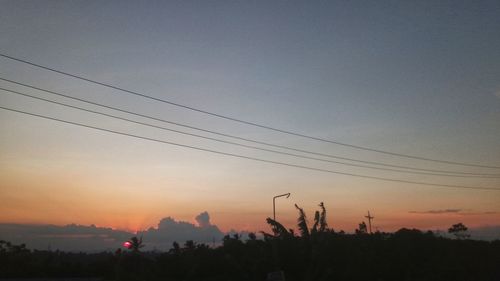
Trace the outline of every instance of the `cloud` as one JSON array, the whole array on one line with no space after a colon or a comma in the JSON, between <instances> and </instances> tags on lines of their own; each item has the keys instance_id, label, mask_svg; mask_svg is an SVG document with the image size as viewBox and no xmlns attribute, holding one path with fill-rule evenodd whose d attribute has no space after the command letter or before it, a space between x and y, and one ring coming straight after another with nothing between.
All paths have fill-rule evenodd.
<instances>
[{"instance_id":1,"label":"cloud","mask_svg":"<svg viewBox=\"0 0 500 281\"><path fill-rule=\"evenodd\" d=\"M197 222L200 227L207 227L211 225L210 222L210 217L207 211L201 213L195 218Z\"/></svg>"},{"instance_id":2,"label":"cloud","mask_svg":"<svg viewBox=\"0 0 500 281\"><path fill-rule=\"evenodd\" d=\"M419 211L409 211L409 213L420 214L445 214L454 213L458 213L462 211L462 209L444 209L442 210L437 210Z\"/></svg>"},{"instance_id":3,"label":"cloud","mask_svg":"<svg viewBox=\"0 0 500 281\"><path fill-rule=\"evenodd\" d=\"M219 243L225 234L220 231L218 227L210 223L210 217L207 211L204 211L194 218L198 222L198 226L188 222L178 221L170 217L163 218L159 223L157 228L151 228L146 231L140 232L137 234L144 237L144 241L149 241L150 245L157 249L165 250L171 248L173 242L183 243L188 240L192 240L199 243Z\"/></svg>"},{"instance_id":4,"label":"cloud","mask_svg":"<svg viewBox=\"0 0 500 281\"><path fill-rule=\"evenodd\" d=\"M469 228L467 232L471 235L470 239L477 240L483 240L487 241L500 240L500 225L488 225L490 226L485 226L473 227ZM454 238L454 236L448 233L447 230L433 230L434 233L439 236L450 238Z\"/></svg>"},{"instance_id":5,"label":"cloud","mask_svg":"<svg viewBox=\"0 0 500 281\"><path fill-rule=\"evenodd\" d=\"M490 215L497 214L500 212L492 211L487 211L485 212L461 212L460 215Z\"/></svg>"},{"instance_id":6,"label":"cloud","mask_svg":"<svg viewBox=\"0 0 500 281\"><path fill-rule=\"evenodd\" d=\"M409 211L409 213L416 214L433 214L437 215L442 214L454 214L466 216L471 215L490 215L497 214L500 212L494 211L474 212L469 210L457 209L443 209L441 210L437 210L417 211Z\"/></svg>"},{"instance_id":7,"label":"cloud","mask_svg":"<svg viewBox=\"0 0 500 281\"><path fill-rule=\"evenodd\" d=\"M110 228L97 227L93 225L87 226L72 224L64 226L48 225L0 224L0 240L5 240L17 244L25 243L29 249L47 250L49 248L53 250L94 252L101 251L114 251L121 246L123 242L134 236L143 236L146 251L147 250L167 250L171 248L173 242L175 241L181 244L188 240L192 240L198 243L204 243L211 244L214 242L219 244L225 234L216 226L211 224L208 212L202 212L195 218L198 225L182 221L177 221L173 218L169 217L163 218L158 224L157 228L151 228L136 234L126 231L114 230Z\"/></svg>"},{"instance_id":8,"label":"cloud","mask_svg":"<svg viewBox=\"0 0 500 281\"><path fill-rule=\"evenodd\" d=\"M85 226L73 224L64 226L48 225L33 225L11 224L0 224L0 239L9 241L15 244L25 243L29 249L34 249L45 250L50 249L54 250L58 249L66 251L82 251L91 252L107 250L114 250L119 247L123 241L130 238L134 234L124 231L114 230L110 228L97 227L93 225L89 226Z\"/></svg>"},{"instance_id":9,"label":"cloud","mask_svg":"<svg viewBox=\"0 0 500 281\"><path fill-rule=\"evenodd\" d=\"M491 241L494 240L500 239L500 225L495 225L497 226L487 226L472 228L469 230L472 239L485 240Z\"/></svg>"},{"instance_id":10,"label":"cloud","mask_svg":"<svg viewBox=\"0 0 500 281\"><path fill-rule=\"evenodd\" d=\"M495 96L498 98L500 98L500 89L495 92Z\"/></svg>"}]
</instances>

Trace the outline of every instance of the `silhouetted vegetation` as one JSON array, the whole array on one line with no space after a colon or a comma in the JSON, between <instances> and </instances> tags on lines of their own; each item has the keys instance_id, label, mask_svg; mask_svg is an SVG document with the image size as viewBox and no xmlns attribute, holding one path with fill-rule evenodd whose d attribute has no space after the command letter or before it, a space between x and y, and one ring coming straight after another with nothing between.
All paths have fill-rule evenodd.
<instances>
[{"instance_id":1,"label":"silhouetted vegetation","mask_svg":"<svg viewBox=\"0 0 500 281\"><path fill-rule=\"evenodd\" d=\"M468 229L464 224L460 223L452 225L452 227L448 229L448 233L452 234L458 239L465 239L470 237L470 234L467 233Z\"/></svg>"},{"instance_id":2,"label":"silhouetted vegetation","mask_svg":"<svg viewBox=\"0 0 500 281\"><path fill-rule=\"evenodd\" d=\"M482 280L500 280L500 241L489 242L469 240L466 235L467 228L462 224L456 224L448 230L459 239L449 239L415 229L401 229L394 233L376 232L370 235L366 229L366 224L362 223L354 235L335 231L326 224L326 210L323 204L319 204L320 210L315 212L312 225L310 226L304 210L296 205L299 214L297 230L287 229L280 223L268 218L272 233L263 232L264 239L258 239L252 232L245 241L239 235L225 236L221 246L214 248L188 240L183 246L175 242L169 252L140 252L142 240L135 237L129 240L134 246L127 250L118 250L114 253L105 252L96 254L29 250L23 245L13 245L5 241L0 241L0 278L17 277L99 277L109 280L265 280L269 272L283 271L287 280Z\"/></svg>"},{"instance_id":3,"label":"silhouetted vegetation","mask_svg":"<svg viewBox=\"0 0 500 281\"><path fill-rule=\"evenodd\" d=\"M124 243L124 246L129 249L133 251L135 253L139 253L140 249L144 247L145 246L143 243L142 236L141 238L133 237L132 238Z\"/></svg>"}]
</instances>

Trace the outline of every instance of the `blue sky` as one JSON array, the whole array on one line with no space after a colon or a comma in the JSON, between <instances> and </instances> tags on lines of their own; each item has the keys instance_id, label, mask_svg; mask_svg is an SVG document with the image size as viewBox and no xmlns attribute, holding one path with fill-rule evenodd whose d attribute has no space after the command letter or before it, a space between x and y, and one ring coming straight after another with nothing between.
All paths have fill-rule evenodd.
<instances>
[{"instance_id":1,"label":"blue sky","mask_svg":"<svg viewBox=\"0 0 500 281\"><path fill-rule=\"evenodd\" d=\"M395 152L454 161L500 166L500 3L496 1L378 1L330 1L326 2L272 1L147 1L2 1L0 49L3 53L179 103L246 120L329 139ZM0 115L0 173L6 180L0 195L12 202L3 208L0 220L8 222L97 223L130 229L153 226L160 218L171 215L187 220L203 210L208 210L217 224L226 230L233 226L247 230L260 224L269 213L269 197L284 192L292 192L296 202L311 210L322 200L331 207L344 228L355 225L368 208L378 211L381 225L391 229L406 219L409 211L433 209L472 209L478 212L499 211L499 192L455 191L400 184L391 184L279 167L168 147L39 120L2 111ZM2 77L176 121L251 138L349 157L419 167L477 172L496 172L491 170L450 166L385 156L302 139L218 119L111 91L107 89L0 58L0 73ZM0 99L1 105L158 138L258 157L322 167L326 165L195 140L81 113L2 93ZM493 187L498 187L499 179L477 180L438 179L361 170L330 164L330 169L411 180ZM32 203L40 196L47 196L68 211L63 219L41 203ZM292 201L287 202L282 216L292 223L295 215ZM470 220L477 224L490 224L498 218L493 214ZM234 218L237 212L249 221L245 224ZM0 86L27 91L2 81ZM454 218L447 218L428 227L451 222ZM32 206L37 215L26 211L25 206ZM416 227L426 223L413 217ZM124 208L122 203L132 201L132 207ZM113 201L109 206L102 206L105 199Z\"/></svg>"}]
</instances>

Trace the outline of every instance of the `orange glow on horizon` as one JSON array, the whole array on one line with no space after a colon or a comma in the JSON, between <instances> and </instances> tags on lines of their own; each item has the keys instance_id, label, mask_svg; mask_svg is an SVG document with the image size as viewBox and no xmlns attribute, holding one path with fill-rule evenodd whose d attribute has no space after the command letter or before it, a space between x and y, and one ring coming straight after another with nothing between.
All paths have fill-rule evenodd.
<instances>
[{"instance_id":1,"label":"orange glow on horizon","mask_svg":"<svg viewBox=\"0 0 500 281\"><path fill-rule=\"evenodd\" d=\"M272 196L281 192L255 192L250 188L238 187L244 183L231 185L221 193L213 193L214 188L206 184L184 186L180 183L162 183L157 186L153 183L146 189L140 189L138 184L122 178L111 179L75 180L81 178L72 174L59 176L42 171L17 169L8 166L0 170L0 175L6 188L0 190L0 195L3 200L0 209L0 222L7 223L67 225L73 223L83 225L97 225L134 233L156 227L162 218L171 217L178 221L184 221L197 225L194 218L200 213L206 211L210 214L210 222L225 232L232 230L247 231L270 231L265 219L272 216ZM364 218L367 206L382 206L371 211L375 217L373 225L382 231L394 231L403 227L425 229L446 229L453 223L462 222L470 227L493 225L500 220L500 214L496 212L481 215L481 211L498 211L496 196L474 198L464 194L452 193L445 191L433 196L417 190L407 189L394 190L387 196L379 196L371 189L332 189L327 185L304 193L301 185L283 190L292 192L291 198L279 200L277 204L277 219L288 228L296 228L297 211L292 205L297 202L305 210L310 222L320 201L325 201L329 226L334 229L352 232ZM449 200L448 206L455 206L466 197L471 211L460 213L441 214L409 213L414 210L424 211L434 209L437 204L442 202L443 198ZM409 194L417 196L413 201L405 201Z\"/></svg>"},{"instance_id":2,"label":"orange glow on horizon","mask_svg":"<svg viewBox=\"0 0 500 281\"><path fill-rule=\"evenodd\" d=\"M470 228L492 225L491 221L500 221L500 214L478 215L469 215L451 214L439 215L417 214L407 214L403 213L398 215L388 217L380 216L376 216L373 222L373 228L382 231L392 232L402 228L415 228L423 230L445 230L450 226L455 223L461 222ZM66 225L74 223L80 225L102 227L130 232L135 234L139 231L144 231L150 228L156 228L161 217L145 222L137 213L136 217L116 220L116 217L108 216L101 217L99 221L95 222L85 221L71 221L52 219L31 221L25 220L8 219L3 216L0 217L0 222L5 223L38 224L43 224ZM270 228L266 223L264 218L256 217L245 222L237 223L237 215L233 216L226 216L219 218L214 217L212 224L218 226L221 231L226 232L231 230L256 232L263 231L269 232ZM334 223L332 219L329 219L329 226L337 231L343 230L347 232L353 232L359 222L366 220L361 217L357 220L353 219L343 219ZM296 216L282 217L282 221L287 228L297 229L296 222ZM175 217L175 215L171 215L174 219L184 221ZM197 224L191 220L190 223Z\"/></svg>"}]
</instances>

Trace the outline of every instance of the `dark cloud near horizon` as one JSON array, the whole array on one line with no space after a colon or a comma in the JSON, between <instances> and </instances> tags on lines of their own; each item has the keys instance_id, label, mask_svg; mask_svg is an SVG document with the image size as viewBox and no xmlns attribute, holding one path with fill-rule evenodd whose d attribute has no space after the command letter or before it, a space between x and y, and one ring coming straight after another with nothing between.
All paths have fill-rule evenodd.
<instances>
[{"instance_id":1,"label":"dark cloud near horizon","mask_svg":"<svg viewBox=\"0 0 500 281\"><path fill-rule=\"evenodd\" d=\"M469 228L467 232L471 235L470 239L477 240L482 240L487 241L500 240L500 225L488 225L484 226L477 227L471 228ZM454 238L454 235L450 234L446 229L444 230L433 230L434 234L440 236L450 238Z\"/></svg>"},{"instance_id":2,"label":"dark cloud near horizon","mask_svg":"<svg viewBox=\"0 0 500 281\"><path fill-rule=\"evenodd\" d=\"M195 219L200 227L207 227L211 225L210 221L210 217L207 211L200 213Z\"/></svg>"},{"instance_id":3,"label":"dark cloud near horizon","mask_svg":"<svg viewBox=\"0 0 500 281\"><path fill-rule=\"evenodd\" d=\"M454 213L458 213L462 211L462 209L444 209L442 210L436 210L418 211L409 211L409 213L420 214L443 214Z\"/></svg>"},{"instance_id":4,"label":"dark cloud near horizon","mask_svg":"<svg viewBox=\"0 0 500 281\"><path fill-rule=\"evenodd\" d=\"M125 231L115 230L110 228L96 227L95 225L87 226L72 224L64 226L48 225L35 225L13 224L0 224L0 240L4 240L9 241L15 244L26 244L28 248L33 249L45 250L50 249L55 250L96 252L94 251L113 250L119 247L122 242L130 238L133 234Z\"/></svg>"},{"instance_id":5,"label":"dark cloud near horizon","mask_svg":"<svg viewBox=\"0 0 500 281\"><path fill-rule=\"evenodd\" d=\"M77 252L81 251L85 252L114 251L121 246L123 242L136 234L125 231L115 230L109 228L97 227L93 225L89 226L77 225L73 224L64 226L46 225L0 224L0 240L5 240L17 244L26 244L29 249L47 250L47 249ZM226 233L221 232L215 225L210 225L205 227L197 226L189 222L177 221L172 218L168 217L161 220L157 228L151 228L147 231L139 232L138 235L143 235L144 241L146 246L145 250L167 250L171 248L173 241L178 241L181 245L187 240L193 240L198 243L207 243L211 244L215 239L216 244L220 244L222 237L227 234L232 235L237 234L244 238L249 233L239 232L233 230ZM485 226L468 229L472 239L483 240L490 240L500 239L500 225L495 225L491 226ZM437 233L447 236L446 230Z\"/></svg>"},{"instance_id":6,"label":"dark cloud near horizon","mask_svg":"<svg viewBox=\"0 0 500 281\"><path fill-rule=\"evenodd\" d=\"M208 243L212 244L215 241L218 245L225 234L217 226L210 223L210 217L208 212L201 212L195 219L198 225L182 221L177 221L173 218L169 217L163 218L159 223L157 228L151 228L145 231L138 232L137 234L130 232L101 227L96 227L95 225L87 226L72 224L64 226L48 225L4 224L0 224L0 240L5 240L17 244L26 244L28 248L32 249L45 250L49 249L78 252L79 251L91 252L102 251L114 251L121 246L123 242L134 236L143 236L146 251L155 249L164 250L170 249L174 240L182 245L186 240L192 240L198 243Z\"/></svg>"},{"instance_id":7,"label":"dark cloud near horizon","mask_svg":"<svg viewBox=\"0 0 500 281\"><path fill-rule=\"evenodd\" d=\"M487 211L485 212L461 212L460 215L487 215L498 214L498 212L494 211Z\"/></svg>"},{"instance_id":8,"label":"dark cloud near horizon","mask_svg":"<svg viewBox=\"0 0 500 281\"><path fill-rule=\"evenodd\" d=\"M183 243L188 240L192 240L201 243L219 243L225 234L215 225L211 225L209 214L205 211L196 216L195 220L197 221L198 225L182 221L177 221L169 216L160 221L157 228L151 228L145 231L138 232L137 236L143 236L144 240L149 242L150 244L148 248L154 248L164 250L171 248L173 242Z\"/></svg>"},{"instance_id":9,"label":"dark cloud near horizon","mask_svg":"<svg viewBox=\"0 0 500 281\"><path fill-rule=\"evenodd\" d=\"M474 228L469 229L470 234L472 239L483 240L491 241L500 239L500 226L496 225L498 226L486 226Z\"/></svg>"},{"instance_id":10,"label":"dark cloud near horizon","mask_svg":"<svg viewBox=\"0 0 500 281\"><path fill-rule=\"evenodd\" d=\"M417 211L409 211L409 213L416 214L449 214L468 215L488 215L497 214L500 212L494 211L474 212L461 209L445 209L441 210L437 210Z\"/></svg>"}]
</instances>

